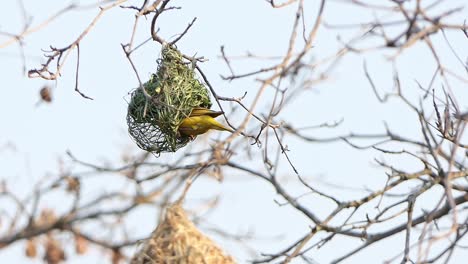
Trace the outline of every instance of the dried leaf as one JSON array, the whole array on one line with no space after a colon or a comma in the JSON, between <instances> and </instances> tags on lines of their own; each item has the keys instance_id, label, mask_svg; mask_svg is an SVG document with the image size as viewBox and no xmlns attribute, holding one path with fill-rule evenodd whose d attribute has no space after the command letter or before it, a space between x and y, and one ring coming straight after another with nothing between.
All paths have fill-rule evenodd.
<instances>
[{"instance_id":1,"label":"dried leaf","mask_svg":"<svg viewBox=\"0 0 468 264\"><path fill-rule=\"evenodd\" d=\"M37 247L36 243L34 239L28 239L26 243L25 255L30 258L35 258L37 255Z\"/></svg>"},{"instance_id":2,"label":"dried leaf","mask_svg":"<svg viewBox=\"0 0 468 264\"><path fill-rule=\"evenodd\" d=\"M52 96L50 88L48 86L44 86L40 91L40 96L43 101L48 103L52 102Z\"/></svg>"},{"instance_id":3,"label":"dried leaf","mask_svg":"<svg viewBox=\"0 0 468 264\"><path fill-rule=\"evenodd\" d=\"M44 259L46 263L51 264L58 264L66 260L65 252L64 251L60 243L51 236L49 236L46 243L45 254Z\"/></svg>"},{"instance_id":4,"label":"dried leaf","mask_svg":"<svg viewBox=\"0 0 468 264\"><path fill-rule=\"evenodd\" d=\"M79 235L75 235L75 251L78 255L82 255L86 253L88 249L88 241L83 237Z\"/></svg>"}]
</instances>

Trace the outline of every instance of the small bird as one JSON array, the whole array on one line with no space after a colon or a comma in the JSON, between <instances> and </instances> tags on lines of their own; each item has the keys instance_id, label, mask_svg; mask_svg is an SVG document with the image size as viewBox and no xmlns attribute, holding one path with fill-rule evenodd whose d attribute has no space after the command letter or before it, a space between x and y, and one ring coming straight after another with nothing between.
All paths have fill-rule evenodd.
<instances>
[{"instance_id":1,"label":"small bird","mask_svg":"<svg viewBox=\"0 0 468 264\"><path fill-rule=\"evenodd\" d=\"M178 130L181 135L187 136L193 139L198 135L206 133L208 130L213 129L223 131L228 131L232 133L235 131L224 126L215 120L214 118L222 114L222 111L215 111L205 108L199 107L195 107L192 111L188 117L183 119L179 125Z\"/></svg>"}]
</instances>

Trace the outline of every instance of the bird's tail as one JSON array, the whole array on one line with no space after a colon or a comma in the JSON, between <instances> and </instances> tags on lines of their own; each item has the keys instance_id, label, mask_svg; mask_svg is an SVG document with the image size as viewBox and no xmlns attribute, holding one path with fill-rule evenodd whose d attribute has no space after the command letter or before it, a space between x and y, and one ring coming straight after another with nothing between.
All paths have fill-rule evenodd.
<instances>
[{"instance_id":1,"label":"bird's tail","mask_svg":"<svg viewBox=\"0 0 468 264\"><path fill-rule=\"evenodd\" d=\"M213 128L217 130L223 131L227 131L232 133L236 132L230 128L227 127L223 125L216 121L213 124Z\"/></svg>"}]
</instances>

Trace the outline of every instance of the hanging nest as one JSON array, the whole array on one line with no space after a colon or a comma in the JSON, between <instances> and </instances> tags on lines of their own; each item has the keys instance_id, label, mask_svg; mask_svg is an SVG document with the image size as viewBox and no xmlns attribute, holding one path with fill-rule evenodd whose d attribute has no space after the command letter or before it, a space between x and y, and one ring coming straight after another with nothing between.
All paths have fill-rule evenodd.
<instances>
[{"instance_id":1,"label":"hanging nest","mask_svg":"<svg viewBox=\"0 0 468 264\"><path fill-rule=\"evenodd\" d=\"M208 91L205 86L199 80L195 78L195 73L191 63L183 60L182 55L178 50L171 46L164 46L162 49L162 57L158 61L158 68L156 73L151 75L150 80L142 85L148 95L145 95L141 88L137 88L131 93L131 97L127 113L127 121L129 132L132 137L141 149L158 154L162 152L174 152L188 143L191 139L178 133L178 127L182 120L189 115L194 107L198 107L211 108L211 103Z\"/></svg>"},{"instance_id":2,"label":"hanging nest","mask_svg":"<svg viewBox=\"0 0 468 264\"><path fill-rule=\"evenodd\" d=\"M149 239L144 242L140 250L133 257L131 264L193 264L197 263L212 264L234 264L235 262L232 257L225 255L223 251L210 239L201 233L189 219L180 204L175 204L167 208L164 220L160 223Z\"/></svg>"}]
</instances>

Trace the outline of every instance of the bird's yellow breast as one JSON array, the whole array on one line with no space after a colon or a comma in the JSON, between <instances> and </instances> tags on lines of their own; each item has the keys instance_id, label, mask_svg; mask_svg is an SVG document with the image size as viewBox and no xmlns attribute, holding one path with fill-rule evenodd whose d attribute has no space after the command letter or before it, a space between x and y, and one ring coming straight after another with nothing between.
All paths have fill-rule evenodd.
<instances>
[{"instance_id":1,"label":"bird's yellow breast","mask_svg":"<svg viewBox=\"0 0 468 264\"><path fill-rule=\"evenodd\" d=\"M197 107L191 110L191 115L183 119L179 125L178 130L181 135L188 136L192 138L192 139L196 136L207 132L208 130L213 129L223 131L235 132L233 130L224 126L214 119L214 118L224 113L221 111L215 111L205 108Z\"/></svg>"},{"instance_id":2,"label":"bird's yellow breast","mask_svg":"<svg viewBox=\"0 0 468 264\"><path fill-rule=\"evenodd\" d=\"M181 123L179 127L179 130L181 134L188 136L194 136L199 135L205 133L211 128L211 124L209 119L214 119L208 116L196 116L194 117L189 117L184 119Z\"/></svg>"}]
</instances>

